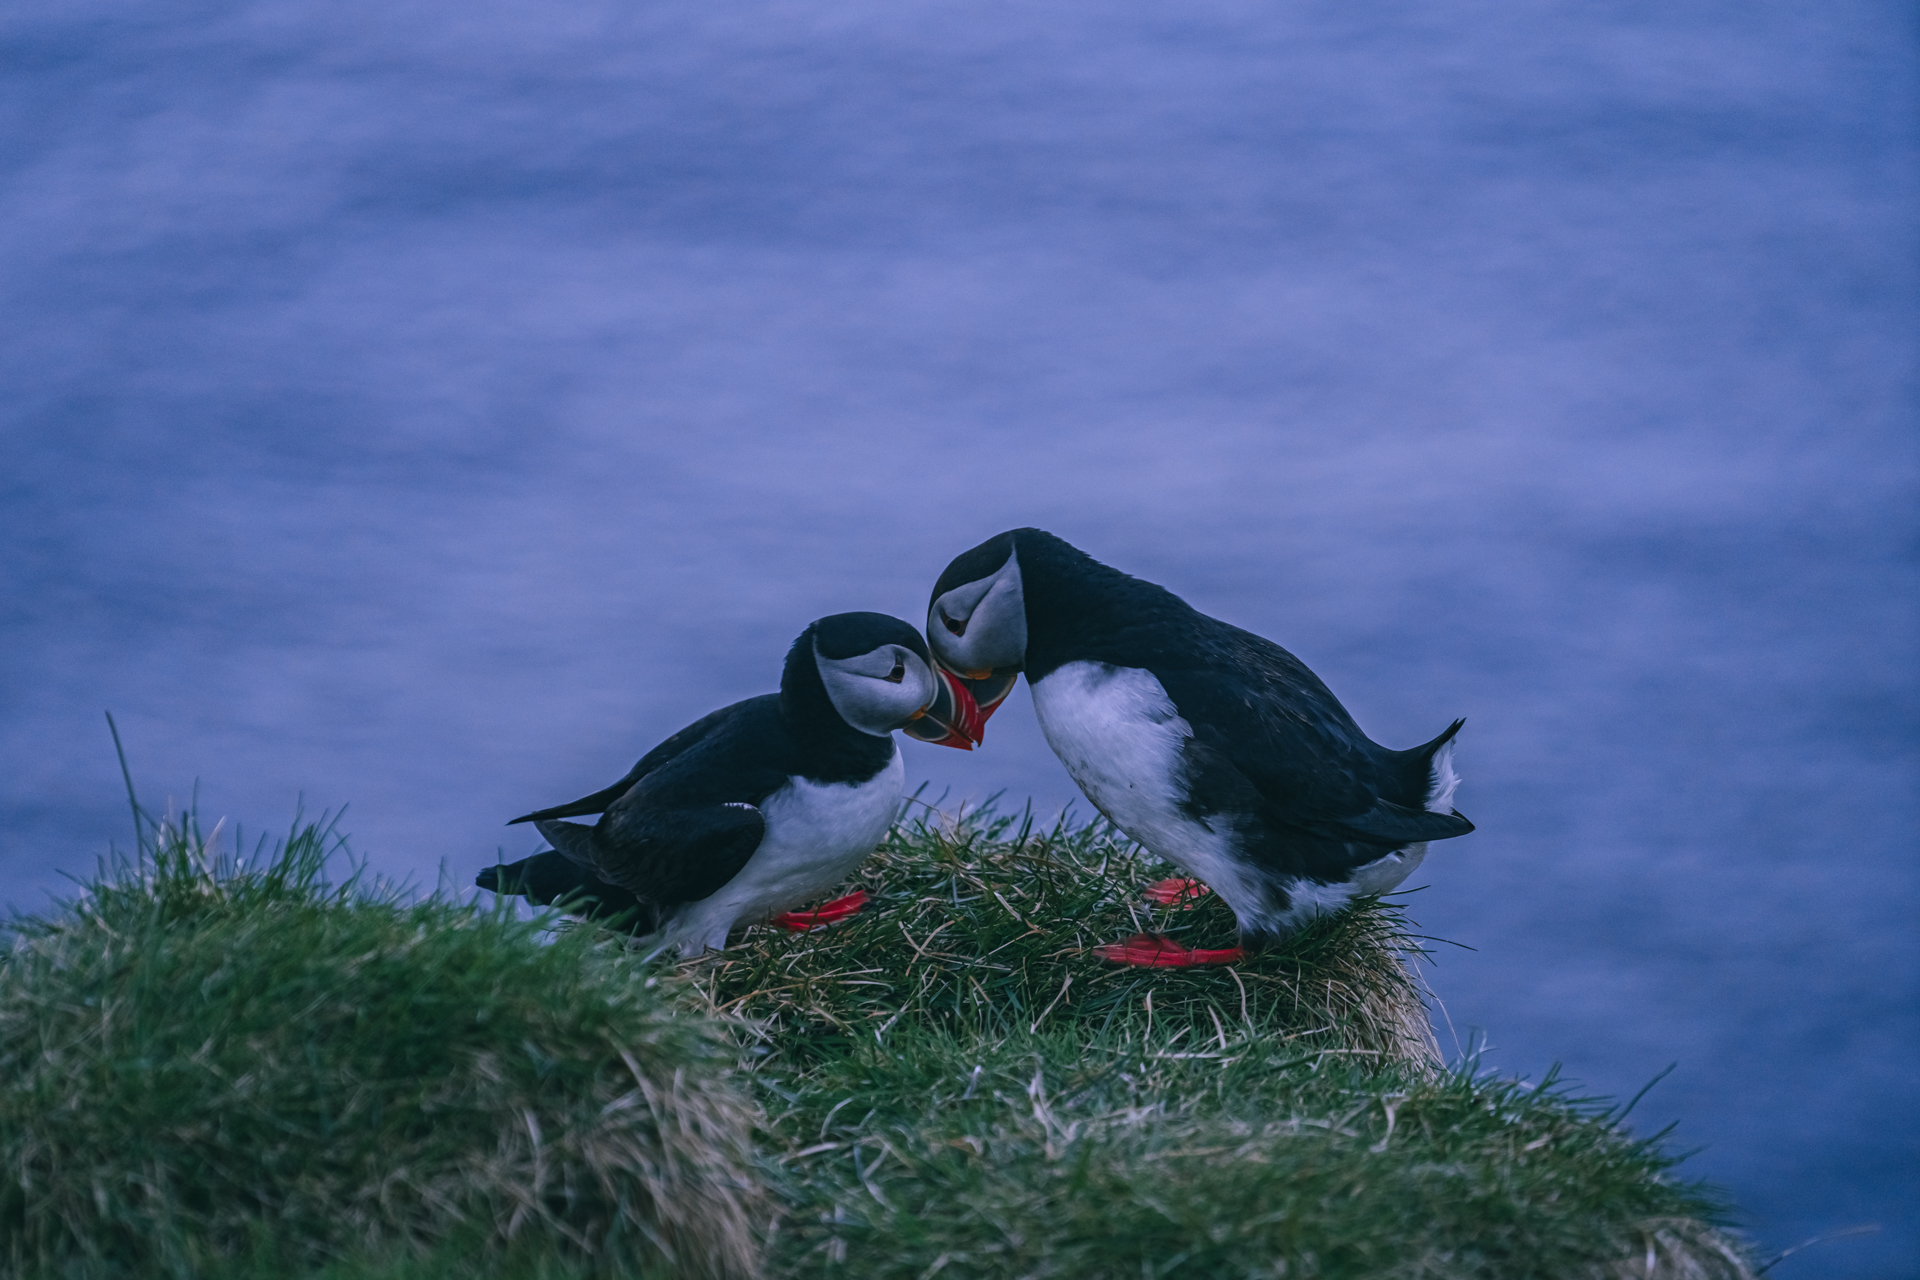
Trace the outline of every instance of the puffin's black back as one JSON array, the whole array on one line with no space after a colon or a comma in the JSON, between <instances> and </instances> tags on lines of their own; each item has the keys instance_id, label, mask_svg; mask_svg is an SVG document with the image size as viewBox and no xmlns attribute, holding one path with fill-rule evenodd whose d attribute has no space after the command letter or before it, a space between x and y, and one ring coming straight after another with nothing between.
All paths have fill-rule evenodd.
<instances>
[{"instance_id":1,"label":"puffin's black back","mask_svg":"<svg viewBox=\"0 0 1920 1280\"><path fill-rule=\"evenodd\" d=\"M889 765L896 749L891 735L867 734L845 722L828 697L814 654L835 660L863 654L890 643L904 646L931 662L923 636L908 624L886 615L860 612L816 620L796 639L785 660L779 693L750 698L714 712L671 736L646 754L619 782L577 801L525 815L513 822L535 821L559 850L481 873L480 885L549 902L567 894L587 894L597 902L588 915L606 917L612 903L633 907L643 932L656 927L659 910L709 896L739 872L764 836L764 823L754 809L797 777L816 783L865 783ZM558 820L600 813L593 827Z\"/></svg>"},{"instance_id":2,"label":"puffin's black back","mask_svg":"<svg viewBox=\"0 0 1920 1280\"><path fill-rule=\"evenodd\" d=\"M831 703L814 660L816 637L822 654L832 660L867 652L883 643L903 643L926 657L924 637L901 621L881 614L852 614L816 620L795 640L784 660L780 693L756 696L715 711L660 742L614 785L570 803L521 816L514 823L606 813L645 780L652 795L668 790L679 803L759 803L794 776L820 782L864 781L891 759L892 741L866 734L845 723Z\"/></svg>"},{"instance_id":3,"label":"puffin's black back","mask_svg":"<svg viewBox=\"0 0 1920 1280\"><path fill-rule=\"evenodd\" d=\"M1260 808L1276 818L1305 811L1359 812L1378 797L1412 810L1422 810L1430 783L1432 754L1458 729L1457 725L1432 742L1406 751L1393 751L1370 740L1326 685L1299 659L1274 642L1201 613L1167 589L1111 568L1044 530L1021 527L965 553L943 579L935 595L996 570L1010 548L1018 555L1028 629L1026 675L1036 682L1068 662L1090 661L1151 671L1195 730L1197 749L1219 751L1259 790ZM1204 810L1254 802L1252 796L1209 796L1205 778L1196 774L1195 804Z\"/></svg>"},{"instance_id":4,"label":"puffin's black back","mask_svg":"<svg viewBox=\"0 0 1920 1280\"><path fill-rule=\"evenodd\" d=\"M870 735L848 724L830 702L815 659L816 647L827 658L854 656L887 643L907 643L907 625L884 614L839 615L810 624L788 650L779 693L746 700L711 718L712 729L607 805L592 835L603 874L638 890L646 900L665 905L705 898L731 879L751 855L763 826L739 827L744 815L726 806L759 805L798 776L814 783L859 783L871 779L891 762L896 748L891 735ZM706 852L687 856L694 845ZM604 859L620 858L617 869Z\"/></svg>"}]
</instances>

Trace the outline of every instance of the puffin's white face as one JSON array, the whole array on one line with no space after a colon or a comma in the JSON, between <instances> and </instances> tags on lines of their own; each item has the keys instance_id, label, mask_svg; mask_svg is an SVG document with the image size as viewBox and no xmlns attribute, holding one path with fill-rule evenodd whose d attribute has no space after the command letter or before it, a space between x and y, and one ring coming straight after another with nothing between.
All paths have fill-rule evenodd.
<instances>
[{"instance_id":1,"label":"puffin's white face","mask_svg":"<svg viewBox=\"0 0 1920 1280\"><path fill-rule=\"evenodd\" d=\"M985 679L995 669L1016 670L1024 665L1027 640L1027 628L1023 590L1017 554L1010 552L1005 563L990 576L949 590L935 599L930 608L926 632L932 653L941 665L972 680Z\"/></svg>"},{"instance_id":2,"label":"puffin's white face","mask_svg":"<svg viewBox=\"0 0 1920 1280\"><path fill-rule=\"evenodd\" d=\"M847 658L828 659L815 650L815 662L831 703L847 723L866 733L882 737L908 724L928 708L936 696L936 678L927 663L915 652L899 644L886 644L866 653Z\"/></svg>"}]
</instances>

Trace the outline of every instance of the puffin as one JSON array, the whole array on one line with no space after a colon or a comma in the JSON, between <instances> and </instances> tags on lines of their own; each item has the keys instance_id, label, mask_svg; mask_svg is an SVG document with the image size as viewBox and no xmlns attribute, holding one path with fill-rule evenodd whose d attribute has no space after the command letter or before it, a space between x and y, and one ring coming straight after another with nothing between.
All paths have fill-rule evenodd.
<instances>
[{"instance_id":1,"label":"puffin","mask_svg":"<svg viewBox=\"0 0 1920 1280\"><path fill-rule=\"evenodd\" d=\"M1095 950L1105 960L1155 967L1233 963L1358 897L1392 891L1422 862L1430 842L1465 835L1475 827L1451 805L1458 782L1451 759L1460 719L1424 745L1393 751L1370 740L1321 679L1294 655L1267 639L1203 614L1166 589L1111 568L1045 530L1024 528L1003 532L952 560L933 587L926 626L936 663L964 681L985 722L1024 672L1044 738L1092 804L1121 832L1194 879L1162 881L1147 893L1160 902L1187 901L1211 888L1235 912L1240 946L1202 951L1145 933Z\"/></svg>"},{"instance_id":2,"label":"puffin","mask_svg":"<svg viewBox=\"0 0 1920 1280\"><path fill-rule=\"evenodd\" d=\"M483 869L475 882L484 889L548 904L633 934L653 956L676 947L684 957L723 948L736 927L770 921L798 930L828 923L857 911L865 896L856 893L799 916L789 911L841 883L876 847L894 820L903 794L904 766L893 732L969 751L981 738L982 719L964 683L937 668L919 631L902 619L861 611L818 618L797 637L786 656L778 693L749 698L714 712L660 742L615 783L580 799L516 817L508 825L531 822L553 848L517 862ZM599 814L593 826L563 820Z\"/></svg>"}]
</instances>

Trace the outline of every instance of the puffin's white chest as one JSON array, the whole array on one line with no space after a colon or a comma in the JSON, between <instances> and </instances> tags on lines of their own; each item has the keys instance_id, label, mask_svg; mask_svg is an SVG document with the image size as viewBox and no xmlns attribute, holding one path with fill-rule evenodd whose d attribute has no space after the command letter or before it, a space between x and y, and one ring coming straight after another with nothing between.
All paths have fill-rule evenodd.
<instances>
[{"instance_id":1,"label":"puffin's white chest","mask_svg":"<svg viewBox=\"0 0 1920 1280\"><path fill-rule=\"evenodd\" d=\"M1208 884L1243 916L1265 910L1265 886L1245 872L1234 855L1232 838L1224 828L1210 829L1181 808L1188 792L1182 750L1192 731L1159 682L1148 670L1077 661L1060 667L1030 686L1037 718L1049 744L1090 801L1121 830L1156 856L1168 859Z\"/></svg>"},{"instance_id":2,"label":"puffin's white chest","mask_svg":"<svg viewBox=\"0 0 1920 1280\"><path fill-rule=\"evenodd\" d=\"M710 897L688 905L661 937L720 950L735 925L756 922L811 900L840 883L872 853L896 817L904 787L904 764L896 743L890 763L873 778L863 783L816 783L797 777L758 805L767 831L743 870Z\"/></svg>"}]
</instances>

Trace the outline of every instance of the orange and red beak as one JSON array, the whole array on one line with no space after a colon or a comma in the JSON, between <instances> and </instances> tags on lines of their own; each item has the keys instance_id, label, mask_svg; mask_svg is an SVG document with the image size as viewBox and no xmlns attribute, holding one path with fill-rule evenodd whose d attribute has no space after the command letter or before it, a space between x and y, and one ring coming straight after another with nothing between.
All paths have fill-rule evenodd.
<instances>
[{"instance_id":1,"label":"orange and red beak","mask_svg":"<svg viewBox=\"0 0 1920 1280\"><path fill-rule=\"evenodd\" d=\"M964 682L937 665L932 668L937 681L934 700L903 729L906 734L919 740L970 751L983 739L985 717Z\"/></svg>"},{"instance_id":2,"label":"orange and red beak","mask_svg":"<svg viewBox=\"0 0 1920 1280\"><path fill-rule=\"evenodd\" d=\"M988 673L984 679L974 680L957 675L935 663L934 671L939 683L935 699L905 730L908 735L927 742L968 750L983 741L985 722L1010 692L1017 679L1017 671Z\"/></svg>"}]
</instances>

